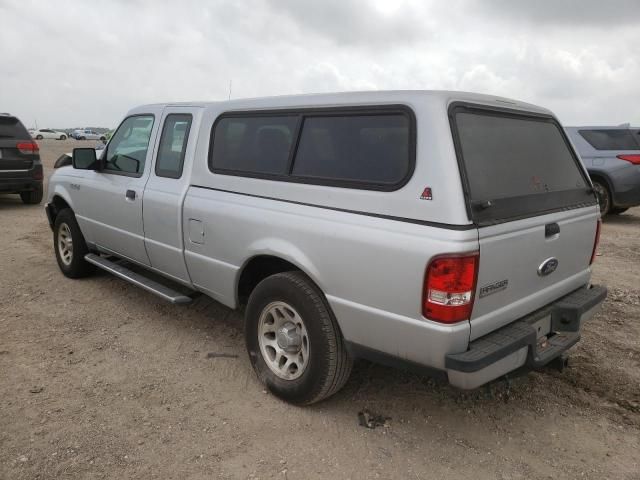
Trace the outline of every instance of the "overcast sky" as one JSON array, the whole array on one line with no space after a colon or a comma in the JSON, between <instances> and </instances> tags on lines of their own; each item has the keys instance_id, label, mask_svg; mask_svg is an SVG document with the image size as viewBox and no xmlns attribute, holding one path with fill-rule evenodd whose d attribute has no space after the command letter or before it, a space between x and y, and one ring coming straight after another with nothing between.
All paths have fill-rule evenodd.
<instances>
[{"instance_id":1,"label":"overcast sky","mask_svg":"<svg viewBox=\"0 0 640 480\"><path fill-rule=\"evenodd\" d=\"M203 0L57 1L0 0L0 110L18 115L27 126L48 127L115 126L130 107L149 102L227 99L231 79L233 98L283 94L378 89L451 89L497 94L535 103L552 109L566 125L640 123L640 0L435 0L431 1L373 0Z\"/></svg>"}]
</instances>

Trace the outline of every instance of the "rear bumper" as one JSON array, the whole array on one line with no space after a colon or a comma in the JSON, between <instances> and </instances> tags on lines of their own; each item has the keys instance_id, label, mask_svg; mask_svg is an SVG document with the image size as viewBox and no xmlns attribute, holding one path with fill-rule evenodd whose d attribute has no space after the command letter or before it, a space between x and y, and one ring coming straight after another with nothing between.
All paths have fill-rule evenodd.
<instances>
[{"instance_id":1,"label":"rear bumper","mask_svg":"<svg viewBox=\"0 0 640 480\"><path fill-rule=\"evenodd\" d=\"M535 312L504 327L488 334L470 343L466 352L446 355L445 365L449 383L461 389L473 389L513 371L524 367L532 369L540 368L561 355L579 341L581 325L593 316L606 297L608 291L602 286L594 286L590 288L581 288Z\"/></svg>"},{"instance_id":2,"label":"rear bumper","mask_svg":"<svg viewBox=\"0 0 640 480\"><path fill-rule=\"evenodd\" d=\"M637 186L624 191L614 191L612 195L613 195L613 204L617 207L621 207L625 208L640 205L640 183Z\"/></svg>"},{"instance_id":3,"label":"rear bumper","mask_svg":"<svg viewBox=\"0 0 640 480\"><path fill-rule=\"evenodd\" d=\"M42 165L38 163L28 170L20 171L6 171L0 170L0 192L5 193L17 193L23 191L35 190L35 189L43 186L43 174Z\"/></svg>"}]
</instances>

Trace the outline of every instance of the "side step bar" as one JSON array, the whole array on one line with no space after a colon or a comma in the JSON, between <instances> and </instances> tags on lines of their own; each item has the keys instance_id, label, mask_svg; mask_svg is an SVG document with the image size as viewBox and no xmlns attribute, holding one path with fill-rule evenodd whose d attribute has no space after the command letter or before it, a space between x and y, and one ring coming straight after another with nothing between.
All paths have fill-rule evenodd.
<instances>
[{"instance_id":1,"label":"side step bar","mask_svg":"<svg viewBox=\"0 0 640 480\"><path fill-rule=\"evenodd\" d=\"M191 302L192 298L170 288L105 258L95 254L89 253L83 258L88 262L116 276L129 282L174 304L186 304Z\"/></svg>"}]
</instances>

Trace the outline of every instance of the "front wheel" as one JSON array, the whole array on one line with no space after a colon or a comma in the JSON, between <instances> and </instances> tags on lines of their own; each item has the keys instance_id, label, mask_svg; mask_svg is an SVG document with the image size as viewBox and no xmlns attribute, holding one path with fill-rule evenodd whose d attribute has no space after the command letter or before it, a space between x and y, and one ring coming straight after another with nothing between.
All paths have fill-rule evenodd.
<instances>
[{"instance_id":1,"label":"front wheel","mask_svg":"<svg viewBox=\"0 0 640 480\"><path fill-rule=\"evenodd\" d=\"M593 189L596 195L600 209L601 216L603 217L609 213L611 209L611 196L609 190L605 184L597 180L593 182Z\"/></svg>"},{"instance_id":2,"label":"front wheel","mask_svg":"<svg viewBox=\"0 0 640 480\"><path fill-rule=\"evenodd\" d=\"M41 135L37 135L36 138L36 140L42 140L43 138L43 136Z\"/></svg>"},{"instance_id":3,"label":"front wheel","mask_svg":"<svg viewBox=\"0 0 640 480\"><path fill-rule=\"evenodd\" d=\"M65 135L61 135L59 139L60 140L66 140L67 137Z\"/></svg>"},{"instance_id":4,"label":"front wheel","mask_svg":"<svg viewBox=\"0 0 640 480\"><path fill-rule=\"evenodd\" d=\"M84 257L89 251L72 209L65 208L57 214L54 224L54 248L57 261L60 269L64 275L70 278L79 278L89 276L96 268L84 260Z\"/></svg>"},{"instance_id":5,"label":"front wheel","mask_svg":"<svg viewBox=\"0 0 640 480\"><path fill-rule=\"evenodd\" d=\"M273 275L260 282L251 294L246 310L245 341L252 365L258 377L274 395L293 404L306 405L320 401L334 394L346 383L352 368L352 360L348 354L338 325L321 291L302 272L292 271Z\"/></svg>"}]
</instances>

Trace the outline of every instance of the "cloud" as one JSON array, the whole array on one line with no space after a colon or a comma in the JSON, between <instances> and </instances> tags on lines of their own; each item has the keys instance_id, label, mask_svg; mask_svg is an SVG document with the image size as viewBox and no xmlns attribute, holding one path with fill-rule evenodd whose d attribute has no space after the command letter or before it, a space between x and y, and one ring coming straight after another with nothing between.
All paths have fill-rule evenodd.
<instances>
[{"instance_id":1,"label":"cloud","mask_svg":"<svg viewBox=\"0 0 640 480\"><path fill-rule=\"evenodd\" d=\"M101 2L100 6L79 0L40 1L0 0L0 67L0 110L14 112L30 126L36 119L41 127L115 126L128 109L143 103L171 101L227 99L231 79L233 98L255 96L370 89L457 89L490 93L519 99L549 107L565 122L575 124L640 123L640 114L635 104L640 96L640 58L636 52L640 39L640 1L514 2L503 0L404 0L326 0L321 2L285 0L187 0L180 2L142 0Z\"/></svg>"},{"instance_id":2,"label":"cloud","mask_svg":"<svg viewBox=\"0 0 640 480\"><path fill-rule=\"evenodd\" d=\"M526 1L500 0L477 0L476 10L496 16L506 17L510 20L517 20L539 26L546 24L575 26L580 25L587 25L609 30L617 28L622 24L637 24L640 17L640 3L636 0L612 0L608 1L596 0L548 0Z\"/></svg>"}]
</instances>

